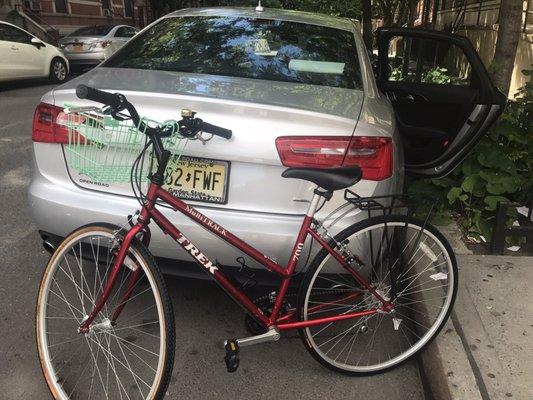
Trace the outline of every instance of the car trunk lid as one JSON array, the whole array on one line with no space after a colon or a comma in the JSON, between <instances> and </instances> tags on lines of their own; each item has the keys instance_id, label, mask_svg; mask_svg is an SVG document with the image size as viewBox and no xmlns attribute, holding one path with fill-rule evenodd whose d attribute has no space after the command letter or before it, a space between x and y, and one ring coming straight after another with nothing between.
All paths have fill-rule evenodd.
<instances>
[{"instance_id":1,"label":"car trunk lid","mask_svg":"<svg viewBox=\"0 0 533 400\"><path fill-rule=\"evenodd\" d=\"M188 142L183 153L187 157L229 161L229 174L226 178L227 194L224 204L214 203L209 206L231 209L261 212L300 214L305 212L313 185L306 182L281 178L283 169L275 143L276 138L282 136L352 136L363 103L363 91L302 84L173 72L110 68L101 67L63 85L54 92L55 104L60 106L73 103L86 105L90 103L74 98L75 87L82 83L105 90L123 93L141 114L158 121L180 118L180 110L185 107L196 111L202 120L233 130L233 137L230 141L215 137L205 145L197 140ZM121 195L132 196L132 190L128 183L99 184L76 172L67 156L67 165L70 176L74 183L84 188ZM135 91L130 89L135 81ZM203 160L190 159L192 163Z\"/></svg>"}]
</instances>

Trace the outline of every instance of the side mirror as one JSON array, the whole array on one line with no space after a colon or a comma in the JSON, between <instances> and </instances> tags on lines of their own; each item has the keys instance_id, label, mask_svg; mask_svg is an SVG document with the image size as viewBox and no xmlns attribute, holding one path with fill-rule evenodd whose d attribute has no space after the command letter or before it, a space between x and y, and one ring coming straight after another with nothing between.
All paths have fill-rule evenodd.
<instances>
[{"instance_id":1,"label":"side mirror","mask_svg":"<svg viewBox=\"0 0 533 400\"><path fill-rule=\"evenodd\" d=\"M39 49L42 47L45 47L45 44L40 40L34 37L32 37L30 41L30 43Z\"/></svg>"}]
</instances>

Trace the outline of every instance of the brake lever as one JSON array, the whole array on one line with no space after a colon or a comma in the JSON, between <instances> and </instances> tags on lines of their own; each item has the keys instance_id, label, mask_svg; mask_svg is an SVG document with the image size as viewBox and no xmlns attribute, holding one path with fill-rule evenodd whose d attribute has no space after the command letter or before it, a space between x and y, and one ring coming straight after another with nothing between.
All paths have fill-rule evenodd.
<instances>
[{"instance_id":1,"label":"brake lever","mask_svg":"<svg viewBox=\"0 0 533 400\"><path fill-rule=\"evenodd\" d=\"M198 132L193 139L194 140L199 140L203 145L207 145L205 144L212 139L214 135L212 134L207 138L205 138L201 135L206 134L203 132Z\"/></svg>"},{"instance_id":2,"label":"brake lever","mask_svg":"<svg viewBox=\"0 0 533 400\"><path fill-rule=\"evenodd\" d=\"M104 109L99 107L93 106L80 106L78 107L68 107L64 108L63 112L66 114L77 113L91 112L103 113Z\"/></svg>"}]
</instances>

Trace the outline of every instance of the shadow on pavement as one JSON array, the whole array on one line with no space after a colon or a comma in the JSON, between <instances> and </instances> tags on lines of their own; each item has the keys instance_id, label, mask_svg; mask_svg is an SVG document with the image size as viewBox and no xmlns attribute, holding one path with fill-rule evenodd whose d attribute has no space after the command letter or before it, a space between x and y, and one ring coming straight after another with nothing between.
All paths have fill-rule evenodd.
<instances>
[{"instance_id":1,"label":"shadow on pavement","mask_svg":"<svg viewBox=\"0 0 533 400\"><path fill-rule=\"evenodd\" d=\"M46 78L40 79L29 79L12 81L4 82L0 82L0 93L3 92L38 87L52 85L60 85L60 84L53 82ZM75 78L80 75L85 71L80 72L74 72L70 74L64 82L68 81Z\"/></svg>"}]
</instances>

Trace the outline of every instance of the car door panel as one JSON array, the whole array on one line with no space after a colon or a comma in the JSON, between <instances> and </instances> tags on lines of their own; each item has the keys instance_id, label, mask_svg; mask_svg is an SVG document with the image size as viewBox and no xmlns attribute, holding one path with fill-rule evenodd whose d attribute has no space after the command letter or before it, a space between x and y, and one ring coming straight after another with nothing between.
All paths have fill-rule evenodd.
<instances>
[{"instance_id":1,"label":"car door panel","mask_svg":"<svg viewBox=\"0 0 533 400\"><path fill-rule=\"evenodd\" d=\"M17 74L16 68L13 67L15 60L15 54L13 54L13 50L11 48L11 42L4 40L0 40L0 54L2 54L2 57L0 57L0 76L2 80L5 80L15 78Z\"/></svg>"},{"instance_id":2,"label":"car door panel","mask_svg":"<svg viewBox=\"0 0 533 400\"><path fill-rule=\"evenodd\" d=\"M496 90L489 78L486 70L470 42L464 37L433 31L399 28L387 28L379 30L379 58L378 84L382 92L388 96L394 108L399 130L404 146L406 171L411 174L432 177L445 175L461 162L486 132L502 111L506 101L505 96Z\"/></svg>"},{"instance_id":3,"label":"car door panel","mask_svg":"<svg viewBox=\"0 0 533 400\"><path fill-rule=\"evenodd\" d=\"M8 76L12 78L23 78L40 77L44 75L45 71L44 60L45 58L43 52L37 47L30 43L32 36L25 32L19 29L9 25L1 24L2 36L5 40L3 46L6 50L5 54L5 58L2 62L5 66Z\"/></svg>"},{"instance_id":4,"label":"car door panel","mask_svg":"<svg viewBox=\"0 0 533 400\"><path fill-rule=\"evenodd\" d=\"M419 136L424 132L430 135L454 137L472 110L472 105L477 95L476 91L468 87L460 87L448 90L437 85L416 84L402 85L401 83L394 88L387 89L385 84L385 92L395 107L395 112L399 123L402 127L409 128L404 130L405 134ZM433 86L429 88L425 86Z\"/></svg>"}]
</instances>

